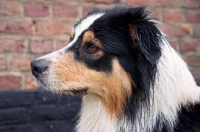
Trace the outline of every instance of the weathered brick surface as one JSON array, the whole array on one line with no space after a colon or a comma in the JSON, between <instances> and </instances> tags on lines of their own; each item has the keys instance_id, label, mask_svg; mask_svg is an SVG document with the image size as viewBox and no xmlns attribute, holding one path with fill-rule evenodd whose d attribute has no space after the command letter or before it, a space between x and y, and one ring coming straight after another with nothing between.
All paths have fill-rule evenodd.
<instances>
[{"instance_id":1,"label":"weathered brick surface","mask_svg":"<svg viewBox=\"0 0 200 132\"><path fill-rule=\"evenodd\" d=\"M162 16L161 18L162 14L162 10L154 8L155 7L147 7L148 12L149 12L151 17L156 19L160 21L162 21Z\"/></svg>"},{"instance_id":2,"label":"weathered brick surface","mask_svg":"<svg viewBox=\"0 0 200 132\"><path fill-rule=\"evenodd\" d=\"M180 43L180 51L183 52L197 51L198 49L198 44L196 40L187 40L185 41Z\"/></svg>"},{"instance_id":3,"label":"weathered brick surface","mask_svg":"<svg viewBox=\"0 0 200 132\"><path fill-rule=\"evenodd\" d=\"M98 3L102 3L111 4L115 2L115 1L116 0L81 0L79 1L85 2L89 2ZM120 2L118 1L116 1L116 2Z\"/></svg>"},{"instance_id":4,"label":"weathered brick surface","mask_svg":"<svg viewBox=\"0 0 200 132\"><path fill-rule=\"evenodd\" d=\"M127 4L130 6L137 5L143 5L158 6L165 6L170 5L171 0L127 0Z\"/></svg>"},{"instance_id":5,"label":"weathered brick surface","mask_svg":"<svg viewBox=\"0 0 200 132\"><path fill-rule=\"evenodd\" d=\"M172 47L177 51L178 49L178 42L173 40L170 40L169 42Z\"/></svg>"},{"instance_id":6,"label":"weathered brick surface","mask_svg":"<svg viewBox=\"0 0 200 132\"><path fill-rule=\"evenodd\" d=\"M80 98L70 96L62 95L62 96L58 101L58 98L53 94L49 93L47 97L47 94L46 96L44 91L32 91L28 90L30 91L4 91L0 92L0 132L67 132L73 132L77 119L77 115L80 109L81 102ZM45 97L48 101L49 99L48 103L41 103L40 101L41 97ZM68 99L70 98L71 100Z\"/></svg>"},{"instance_id":7,"label":"weathered brick surface","mask_svg":"<svg viewBox=\"0 0 200 132\"><path fill-rule=\"evenodd\" d=\"M46 36L59 35L66 33L70 33L69 32L71 28L67 23L59 22L55 22L44 21L40 22L37 22L36 26L36 30L38 35Z\"/></svg>"},{"instance_id":8,"label":"weathered brick surface","mask_svg":"<svg viewBox=\"0 0 200 132\"><path fill-rule=\"evenodd\" d=\"M179 10L167 9L169 10L164 10L163 15L163 21L166 22L182 22L184 18L184 17L183 13Z\"/></svg>"},{"instance_id":9,"label":"weathered brick surface","mask_svg":"<svg viewBox=\"0 0 200 132\"><path fill-rule=\"evenodd\" d=\"M200 6L200 1L198 0L185 0L185 7L190 8L199 8Z\"/></svg>"},{"instance_id":10,"label":"weathered brick surface","mask_svg":"<svg viewBox=\"0 0 200 132\"><path fill-rule=\"evenodd\" d=\"M7 68L7 62L5 57L0 57L0 71L5 71Z\"/></svg>"},{"instance_id":11,"label":"weathered brick surface","mask_svg":"<svg viewBox=\"0 0 200 132\"><path fill-rule=\"evenodd\" d=\"M6 30L6 20L0 20L0 32L5 32Z\"/></svg>"},{"instance_id":12,"label":"weathered brick surface","mask_svg":"<svg viewBox=\"0 0 200 132\"><path fill-rule=\"evenodd\" d=\"M69 39L65 40L57 40L57 50L58 50L66 46L67 46L68 42L69 44Z\"/></svg>"},{"instance_id":13,"label":"weathered brick surface","mask_svg":"<svg viewBox=\"0 0 200 132\"><path fill-rule=\"evenodd\" d=\"M200 1L198 0L174 0L173 5L176 6L180 7L179 6L181 7L192 8L199 8L200 6Z\"/></svg>"},{"instance_id":14,"label":"weathered brick surface","mask_svg":"<svg viewBox=\"0 0 200 132\"><path fill-rule=\"evenodd\" d=\"M147 10L151 12L150 16L161 21L162 24L156 24L166 34L171 46L177 51L186 58L190 58L187 62L191 69L200 70L200 66L195 63L195 59L200 53L200 0L77 0L73 1L59 0L0 0L0 68L1 76L12 75L19 77L19 81L17 81L16 86L8 83L10 79L6 79L6 88L16 89L21 88L35 89L39 86L36 81L31 75L31 71L29 65L30 60L65 47L69 42L68 38L73 25L84 16L95 9L104 10L116 6L125 6L129 7L142 6L147 6ZM198 78L198 74L194 74L194 78ZM1 81L0 84L5 85Z\"/></svg>"},{"instance_id":15,"label":"weathered brick surface","mask_svg":"<svg viewBox=\"0 0 200 132\"><path fill-rule=\"evenodd\" d=\"M200 67L200 56L198 55L194 56L189 56L184 59L190 66L196 67Z\"/></svg>"},{"instance_id":16,"label":"weathered brick surface","mask_svg":"<svg viewBox=\"0 0 200 132\"><path fill-rule=\"evenodd\" d=\"M38 3L32 3L30 4L26 4L24 10L25 8L25 15L29 17L45 17L49 15L49 9L47 5Z\"/></svg>"},{"instance_id":17,"label":"weathered brick surface","mask_svg":"<svg viewBox=\"0 0 200 132\"><path fill-rule=\"evenodd\" d=\"M30 40L29 44L29 48L30 52L35 53L48 53L53 51L53 44L52 40Z\"/></svg>"},{"instance_id":18,"label":"weathered brick surface","mask_svg":"<svg viewBox=\"0 0 200 132\"><path fill-rule=\"evenodd\" d=\"M181 25L175 26L177 25L165 25L161 27L163 28L162 29L165 34L171 37L179 37L184 36L190 33L187 31L189 30L185 29L185 27L181 27Z\"/></svg>"},{"instance_id":19,"label":"weathered brick surface","mask_svg":"<svg viewBox=\"0 0 200 132\"><path fill-rule=\"evenodd\" d=\"M77 7L76 6L62 5L56 5L55 7L54 5L54 9L53 7L55 17L60 18L73 18L73 19L77 17L78 13Z\"/></svg>"},{"instance_id":20,"label":"weathered brick surface","mask_svg":"<svg viewBox=\"0 0 200 132\"><path fill-rule=\"evenodd\" d=\"M19 13L20 9L20 4L16 1L11 1L1 0L0 3L0 16L7 16L8 15L9 16L14 15L18 13Z\"/></svg>"},{"instance_id":21,"label":"weathered brick surface","mask_svg":"<svg viewBox=\"0 0 200 132\"><path fill-rule=\"evenodd\" d=\"M30 68L30 64L31 60L34 60L29 56L22 56L24 57L19 56L18 57L14 57L11 63L12 63L12 68L10 68L14 71L30 71L31 69Z\"/></svg>"},{"instance_id":22,"label":"weathered brick surface","mask_svg":"<svg viewBox=\"0 0 200 132\"><path fill-rule=\"evenodd\" d=\"M200 25L196 26L194 26L194 36L196 37L200 36Z\"/></svg>"},{"instance_id":23,"label":"weathered brick surface","mask_svg":"<svg viewBox=\"0 0 200 132\"><path fill-rule=\"evenodd\" d=\"M198 83L200 87L200 85L199 81L200 83L200 70L193 70L191 71L193 76L195 76L195 81L198 82L197 85Z\"/></svg>"},{"instance_id":24,"label":"weathered brick surface","mask_svg":"<svg viewBox=\"0 0 200 132\"><path fill-rule=\"evenodd\" d=\"M0 39L0 52L5 52L3 53L8 52L23 52L24 48L25 48L24 45L24 41L22 40L6 39Z\"/></svg>"},{"instance_id":25,"label":"weathered brick surface","mask_svg":"<svg viewBox=\"0 0 200 132\"><path fill-rule=\"evenodd\" d=\"M0 89L19 89L21 86L21 77L12 75L6 75L4 76L0 76Z\"/></svg>"},{"instance_id":26,"label":"weathered brick surface","mask_svg":"<svg viewBox=\"0 0 200 132\"><path fill-rule=\"evenodd\" d=\"M6 30L5 32L11 34L24 34L31 35L32 33L32 23L31 21L21 20L7 20L6 23L6 27L5 31Z\"/></svg>"},{"instance_id":27,"label":"weathered brick surface","mask_svg":"<svg viewBox=\"0 0 200 132\"><path fill-rule=\"evenodd\" d=\"M190 10L192 11L188 11L186 14L186 20L189 22L195 23L199 23L200 21L200 10L194 10L196 11Z\"/></svg>"}]
</instances>

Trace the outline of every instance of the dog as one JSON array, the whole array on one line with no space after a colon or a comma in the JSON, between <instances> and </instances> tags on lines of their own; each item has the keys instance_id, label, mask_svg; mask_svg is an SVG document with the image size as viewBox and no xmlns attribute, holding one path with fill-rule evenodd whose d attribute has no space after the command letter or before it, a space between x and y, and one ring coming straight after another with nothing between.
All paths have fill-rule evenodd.
<instances>
[{"instance_id":1,"label":"dog","mask_svg":"<svg viewBox=\"0 0 200 132\"><path fill-rule=\"evenodd\" d=\"M110 10L102 11L95 10L75 24L71 32L69 45L59 50L41 57L31 62L32 73L40 84L46 89L55 93L63 93L75 95L82 97L82 107L80 113L80 118L75 131L82 132L200 132L200 89L196 84L186 64L182 59L169 44L164 35L156 26L157 20L150 18L149 14L144 7L127 8L123 7L116 7Z\"/></svg>"}]
</instances>

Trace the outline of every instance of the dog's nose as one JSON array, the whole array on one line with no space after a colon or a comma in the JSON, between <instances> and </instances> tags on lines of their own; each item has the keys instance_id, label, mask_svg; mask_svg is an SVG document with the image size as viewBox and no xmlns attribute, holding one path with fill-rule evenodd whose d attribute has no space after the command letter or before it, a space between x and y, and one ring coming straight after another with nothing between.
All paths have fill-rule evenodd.
<instances>
[{"instance_id":1,"label":"dog's nose","mask_svg":"<svg viewBox=\"0 0 200 132\"><path fill-rule=\"evenodd\" d=\"M47 65L44 61L40 60L33 60L30 65L31 65L32 73L35 77L38 77L38 75L43 73L47 70L48 66Z\"/></svg>"}]
</instances>

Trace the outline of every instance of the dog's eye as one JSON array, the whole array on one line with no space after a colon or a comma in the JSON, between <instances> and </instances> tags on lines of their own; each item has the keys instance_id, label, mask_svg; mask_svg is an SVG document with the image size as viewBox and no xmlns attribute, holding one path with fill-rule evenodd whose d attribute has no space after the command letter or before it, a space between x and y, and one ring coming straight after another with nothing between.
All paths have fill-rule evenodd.
<instances>
[{"instance_id":1,"label":"dog's eye","mask_svg":"<svg viewBox=\"0 0 200 132\"><path fill-rule=\"evenodd\" d=\"M86 47L86 52L91 53L95 53L100 50L99 47L95 46L95 45L91 43L87 45L89 46Z\"/></svg>"}]
</instances>

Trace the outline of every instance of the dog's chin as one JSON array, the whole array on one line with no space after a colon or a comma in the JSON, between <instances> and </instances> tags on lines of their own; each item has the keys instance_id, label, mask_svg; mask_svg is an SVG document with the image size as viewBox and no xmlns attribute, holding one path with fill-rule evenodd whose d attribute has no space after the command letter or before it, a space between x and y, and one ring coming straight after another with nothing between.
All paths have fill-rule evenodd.
<instances>
[{"instance_id":1,"label":"dog's chin","mask_svg":"<svg viewBox=\"0 0 200 132\"><path fill-rule=\"evenodd\" d=\"M45 89L49 91L55 92L52 88L52 86L51 85L47 83L47 81L40 78L36 78L37 81L40 86Z\"/></svg>"},{"instance_id":2,"label":"dog's chin","mask_svg":"<svg viewBox=\"0 0 200 132\"><path fill-rule=\"evenodd\" d=\"M84 97L82 96L87 95L88 89L89 88L82 88L84 89L72 90L69 92L73 94L71 95L79 96L80 97Z\"/></svg>"},{"instance_id":3,"label":"dog's chin","mask_svg":"<svg viewBox=\"0 0 200 132\"><path fill-rule=\"evenodd\" d=\"M63 89L61 90L60 88L56 88L56 86L54 86L51 84L50 84L46 81L39 78L37 78L37 80L38 84L39 84L45 89L54 93L63 93L77 96L82 97L85 95L87 95L88 89L89 88L82 88L80 89L81 88L76 88L75 90L75 88L67 90L63 90Z\"/></svg>"}]
</instances>

